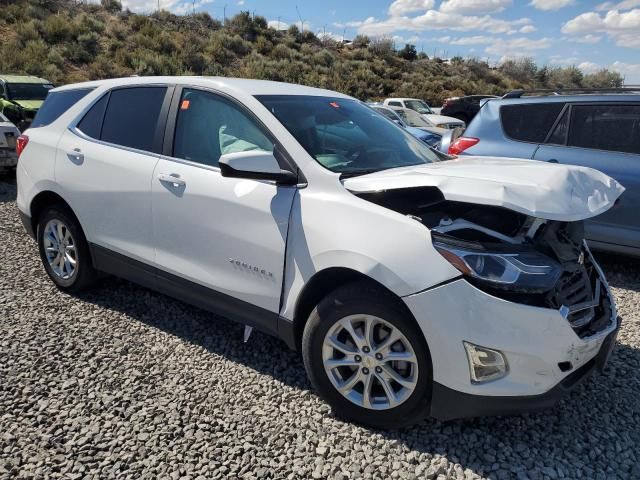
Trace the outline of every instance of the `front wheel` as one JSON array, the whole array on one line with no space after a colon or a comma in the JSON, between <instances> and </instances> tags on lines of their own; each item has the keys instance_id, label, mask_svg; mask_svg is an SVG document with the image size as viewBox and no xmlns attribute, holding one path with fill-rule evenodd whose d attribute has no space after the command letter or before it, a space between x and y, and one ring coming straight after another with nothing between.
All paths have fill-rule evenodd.
<instances>
[{"instance_id":1,"label":"front wheel","mask_svg":"<svg viewBox=\"0 0 640 480\"><path fill-rule=\"evenodd\" d=\"M302 345L305 367L313 385L338 416L377 428L399 428L416 423L429 413L432 379L431 359L424 336L399 300L384 290L360 282L339 288L322 301L312 312L304 329Z\"/></svg>"}]
</instances>

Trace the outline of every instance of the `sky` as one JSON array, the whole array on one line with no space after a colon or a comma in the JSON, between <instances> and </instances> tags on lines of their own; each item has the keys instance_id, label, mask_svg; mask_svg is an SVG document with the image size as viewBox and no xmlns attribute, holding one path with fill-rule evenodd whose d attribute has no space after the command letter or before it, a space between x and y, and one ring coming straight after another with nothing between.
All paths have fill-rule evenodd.
<instances>
[{"instance_id":1,"label":"sky","mask_svg":"<svg viewBox=\"0 0 640 480\"><path fill-rule=\"evenodd\" d=\"M475 57L497 64L507 58L532 57L540 65L577 66L587 74L605 67L619 72L625 77L625 83L640 85L640 0L607 1L565 0L314 0L122 0L123 6L138 12L150 12L160 7L180 14L205 11L220 19L226 14L227 18L243 10L264 16L272 26L283 28L294 23L321 35L330 35L337 39L351 39L358 34L393 38L399 48L410 42L430 56L449 58L454 56Z\"/></svg>"}]
</instances>

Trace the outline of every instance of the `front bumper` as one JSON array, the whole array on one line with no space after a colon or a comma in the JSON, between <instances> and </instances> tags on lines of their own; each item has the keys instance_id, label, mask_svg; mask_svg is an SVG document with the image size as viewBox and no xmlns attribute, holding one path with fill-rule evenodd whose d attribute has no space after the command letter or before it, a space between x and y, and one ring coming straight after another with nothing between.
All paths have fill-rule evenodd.
<instances>
[{"instance_id":1,"label":"front bumper","mask_svg":"<svg viewBox=\"0 0 640 480\"><path fill-rule=\"evenodd\" d=\"M606 292L611 302L611 317L607 326L590 337L580 338L559 310L519 304L495 297L478 289L463 279L459 279L433 289L403 298L417 321L429 345L433 366L432 416L443 419L482 415L507 414L550 406L571 387L579 382L594 369L600 355L606 356L609 344L614 341L619 324L612 297L602 276ZM463 341L500 351L507 357L508 373L503 378L485 383L475 384L471 382Z\"/></svg>"}]
</instances>

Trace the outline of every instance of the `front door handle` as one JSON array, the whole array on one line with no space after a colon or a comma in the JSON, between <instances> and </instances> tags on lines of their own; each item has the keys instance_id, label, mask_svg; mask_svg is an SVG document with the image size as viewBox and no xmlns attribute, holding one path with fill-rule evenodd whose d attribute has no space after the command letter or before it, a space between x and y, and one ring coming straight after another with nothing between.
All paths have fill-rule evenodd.
<instances>
[{"instance_id":1,"label":"front door handle","mask_svg":"<svg viewBox=\"0 0 640 480\"><path fill-rule=\"evenodd\" d=\"M175 187L185 186L186 182L181 178L180 178L179 174L173 173L171 174L163 173L158 174L158 179L162 182L169 183Z\"/></svg>"},{"instance_id":2,"label":"front door handle","mask_svg":"<svg viewBox=\"0 0 640 480\"><path fill-rule=\"evenodd\" d=\"M548 162L551 163L559 163L558 160L553 158L554 159L549 159Z\"/></svg>"}]
</instances>

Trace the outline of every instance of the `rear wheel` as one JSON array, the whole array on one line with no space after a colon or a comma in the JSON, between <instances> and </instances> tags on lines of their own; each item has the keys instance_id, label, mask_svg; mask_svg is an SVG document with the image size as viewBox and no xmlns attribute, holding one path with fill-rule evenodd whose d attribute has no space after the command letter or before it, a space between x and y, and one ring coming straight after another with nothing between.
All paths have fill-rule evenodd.
<instances>
[{"instance_id":1,"label":"rear wheel","mask_svg":"<svg viewBox=\"0 0 640 480\"><path fill-rule=\"evenodd\" d=\"M80 291L90 286L96 280L96 272L93 267L87 243L79 224L73 215L63 206L56 205L46 209L39 218L37 230L37 240L41 259L46 272L53 281L60 289L71 292Z\"/></svg>"},{"instance_id":2,"label":"rear wheel","mask_svg":"<svg viewBox=\"0 0 640 480\"><path fill-rule=\"evenodd\" d=\"M338 416L377 428L399 428L418 422L428 414L431 394L432 373L430 355L423 335L400 301L381 289L361 283L341 287L326 298L313 310L305 327L302 344L305 367L313 385L324 399L328 401Z\"/></svg>"}]
</instances>

